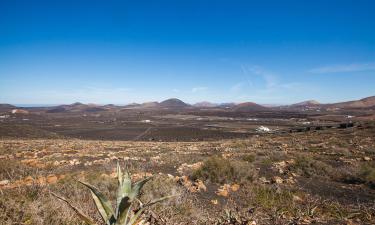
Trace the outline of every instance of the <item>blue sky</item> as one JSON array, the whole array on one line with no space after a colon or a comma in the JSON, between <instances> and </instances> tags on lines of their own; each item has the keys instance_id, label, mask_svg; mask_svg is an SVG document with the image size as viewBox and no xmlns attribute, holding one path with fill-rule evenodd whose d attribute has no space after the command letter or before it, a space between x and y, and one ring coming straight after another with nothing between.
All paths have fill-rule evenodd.
<instances>
[{"instance_id":1,"label":"blue sky","mask_svg":"<svg viewBox=\"0 0 375 225\"><path fill-rule=\"evenodd\" d=\"M316 0L312 1L235 1L180 0L160 1L97 1L93 0L87 1L32 1L2 0L0 4L0 102L19 104L51 104L70 103L78 101L86 103L108 103L123 104L132 102L159 101L173 96L190 103L201 101L224 102L237 102L252 101L265 104L290 103L311 99L323 102L333 102L355 99L375 95L375 1Z\"/></svg>"}]
</instances>

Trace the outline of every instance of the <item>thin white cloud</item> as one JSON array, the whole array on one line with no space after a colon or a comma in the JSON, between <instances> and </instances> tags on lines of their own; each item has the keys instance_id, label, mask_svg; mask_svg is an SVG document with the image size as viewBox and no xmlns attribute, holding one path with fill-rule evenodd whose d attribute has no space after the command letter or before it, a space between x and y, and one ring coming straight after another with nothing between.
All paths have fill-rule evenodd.
<instances>
[{"instance_id":1,"label":"thin white cloud","mask_svg":"<svg viewBox=\"0 0 375 225\"><path fill-rule=\"evenodd\" d=\"M355 72L366 71L375 70L375 63L355 63L351 64L331 65L320 67L309 70L310 73L315 73L319 74L328 73L350 72Z\"/></svg>"},{"instance_id":2,"label":"thin white cloud","mask_svg":"<svg viewBox=\"0 0 375 225\"><path fill-rule=\"evenodd\" d=\"M230 87L230 89L234 95L231 97L239 101L251 101L265 103L274 103L287 102L291 96L295 96L302 91L309 90L313 91L313 87L310 85L306 85L297 81L283 81L282 76L275 72L267 69L263 67L256 65L248 65L240 64L240 67L243 73L247 77L251 77L256 83L250 88L245 88L244 84L248 82L237 83Z\"/></svg>"},{"instance_id":3,"label":"thin white cloud","mask_svg":"<svg viewBox=\"0 0 375 225\"><path fill-rule=\"evenodd\" d=\"M200 91L205 91L209 88L207 87L193 87L191 91L193 93L202 92Z\"/></svg>"},{"instance_id":4,"label":"thin white cloud","mask_svg":"<svg viewBox=\"0 0 375 225\"><path fill-rule=\"evenodd\" d=\"M238 92L242 90L244 88L245 84L244 82L240 82L235 84L230 88L230 91L234 92Z\"/></svg>"},{"instance_id":5,"label":"thin white cloud","mask_svg":"<svg viewBox=\"0 0 375 225\"><path fill-rule=\"evenodd\" d=\"M249 72L247 67L242 64L240 66L245 79L249 86L251 87L253 84L249 78Z\"/></svg>"},{"instance_id":6,"label":"thin white cloud","mask_svg":"<svg viewBox=\"0 0 375 225\"><path fill-rule=\"evenodd\" d=\"M251 72L256 75L257 75L261 76L264 80L267 88L272 88L277 86L278 84L278 82L277 75L272 72L269 71L259 66L251 66L247 69Z\"/></svg>"}]
</instances>

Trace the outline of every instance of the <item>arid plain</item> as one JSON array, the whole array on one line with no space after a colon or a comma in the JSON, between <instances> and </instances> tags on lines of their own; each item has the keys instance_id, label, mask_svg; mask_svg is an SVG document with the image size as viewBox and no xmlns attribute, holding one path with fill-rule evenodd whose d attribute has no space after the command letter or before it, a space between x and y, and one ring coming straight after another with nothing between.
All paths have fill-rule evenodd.
<instances>
[{"instance_id":1,"label":"arid plain","mask_svg":"<svg viewBox=\"0 0 375 225\"><path fill-rule=\"evenodd\" d=\"M174 98L160 103L133 104L128 106L75 104L52 107L28 108L19 108L9 105L2 105L0 123L0 224L80 224L79 220L68 206L51 195L51 192L64 196L99 223L103 222L97 213L88 191L77 180L87 181L114 199L113 191L116 187L116 162L131 171L133 181L146 176L153 176L152 180L146 184L141 199L146 202L152 198L173 194L178 196L153 207L144 216L143 223L155 224L375 224L375 130L373 97L353 102L326 105L313 102L285 106L265 107L252 103L216 105L204 104L190 106Z\"/></svg>"}]
</instances>

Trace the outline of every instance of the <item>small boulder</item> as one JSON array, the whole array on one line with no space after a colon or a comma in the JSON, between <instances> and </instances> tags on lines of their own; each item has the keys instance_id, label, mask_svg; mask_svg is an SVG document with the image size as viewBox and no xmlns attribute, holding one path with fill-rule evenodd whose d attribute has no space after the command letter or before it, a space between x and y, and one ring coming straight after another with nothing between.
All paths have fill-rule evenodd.
<instances>
[{"instance_id":1,"label":"small boulder","mask_svg":"<svg viewBox=\"0 0 375 225\"><path fill-rule=\"evenodd\" d=\"M362 158L364 159L362 160L367 161L371 161L372 159L370 157L366 156Z\"/></svg>"},{"instance_id":2,"label":"small boulder","mask_svg":"<svg viewBox=\"0 0 375 225\"><path fill-rule=\"evenodd\" d=\"M4 186L9 184L11 182L8 180L3 180L1 181L0 182L0 186Z\"/></svg>"},{"instance_id":3,"label":"small boulder","mask_svg":"<svg viewBox=\"0 0 375 225\"><path fill-rule=\"evenodd\" d=\"M58 178L56 175L48 175L46 178L46 180L48 184L52 184L57 182Z\"/></svg>"},{"instance_id":4,"label":"small boulder","mask_svg":"<svg viewBox=\"0 0 375 225\"><path fill-rule=\"evenodd\" d=\"M278 184L282 184L283 183L283 179L282 178L278 176L274 176L272 179L272 182Z\"/></svg>"}]
</instances>

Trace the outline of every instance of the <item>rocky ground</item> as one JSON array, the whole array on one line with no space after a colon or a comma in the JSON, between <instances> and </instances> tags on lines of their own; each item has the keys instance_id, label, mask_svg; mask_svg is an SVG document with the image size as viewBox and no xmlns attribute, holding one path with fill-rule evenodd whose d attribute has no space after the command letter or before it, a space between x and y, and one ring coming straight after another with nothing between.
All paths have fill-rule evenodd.
<instances>
[{"instance_id":1,"label":"rocky ground","mask_svg":"<svg viewBox=\"0 0 375 225\"><path fill-rule=\"evenodd\" d=\"M89 215L101 222L88 191L75 180L84 180L93 184L113 198L116 185L116 177L115 166L118 161L130 171L134 180L147 176L155 176L146 186L141 199L145 200L167 194L179 194L176 198L155 206L146 215L145 220L149 220L153 224L375 224L375 125L369 123L360 127L277 134L261 134L246 138L217 141L184 142L95 141L75 139L4 139L0 141L0 224L79 224L78 220L70 209L51 195L52 191L68 198Z\"/></svg>"}]
</instances>

